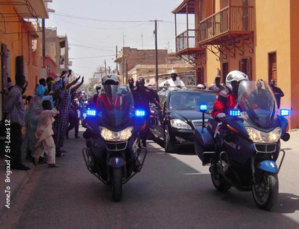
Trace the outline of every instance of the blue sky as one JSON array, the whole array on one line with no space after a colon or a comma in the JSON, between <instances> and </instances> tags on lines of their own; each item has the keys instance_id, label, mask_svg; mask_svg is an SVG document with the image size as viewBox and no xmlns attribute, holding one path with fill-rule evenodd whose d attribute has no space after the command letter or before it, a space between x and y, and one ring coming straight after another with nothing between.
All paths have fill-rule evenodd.
<instances>
[{"instance_id":1,"label":"blue sky","mask_svg":"<svg viewBox=\"0 0 299 229\"><path fill-rule=\"evenodd\" d=\"M174 16L171 12L174 8L180 4L183 0L153 0L149 1L139 0L87 0L83 1L71 0L53 0L53 2L48 6L56 11L50 14L50 18L46 20L46 27L57 27L58 35L68 35L70 50L69 57L73 64L71 68L77 74L84 75L88 78L91 77L98 66L104 65L104 60L106 60L108 66L115 68L114 60L117 46L119 51L125 43L125 47L150 49L154 49L155 43L153 31L154 29L154 22L149 21L155 19L164 21L158 23L158 48L168 48L170 52L175 50L175 31ZM178 16L178 33L183 32L186 28L186 24L185 16Z\"/></svg>"}]
</instances>

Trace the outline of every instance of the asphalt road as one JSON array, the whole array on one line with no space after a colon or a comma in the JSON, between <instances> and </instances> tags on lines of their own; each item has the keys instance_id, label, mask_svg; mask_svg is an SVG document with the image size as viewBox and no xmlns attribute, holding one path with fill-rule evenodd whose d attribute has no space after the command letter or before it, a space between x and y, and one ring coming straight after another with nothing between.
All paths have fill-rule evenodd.
<instances>
[{"instance_id":1,"label":"asphalt road","mask_svg":"<svg viewBox=\"0 0 299 229\"><path fill-rule=\"evenodd\" d=\"M14 202L12 208L7 214L0 228L28 228L32 229L63 228L175 228L284 228L299 228L299 187L298 183L299 165L299 154L297 149L289 148L281 171L279 175L280 181L280 191L277 203L270 213L257 208L250 192L241 192L231 189L227 194L222 194L216 191L212 184L208 168L202 166L197 156L190 150L184 153L176 154L167 154L157 143L149 142L149 152L143 170L138 174L123 187L123 200L115 204L111 199L111 189L103 184L86 169L82 156L81 150L84 145L84 139L68 139L65 144L67 155L56 160L61 167L56 169L49 169L44 165L39 165L35 170L30 180L24 187Z\"/></svg>"}]
</instances>

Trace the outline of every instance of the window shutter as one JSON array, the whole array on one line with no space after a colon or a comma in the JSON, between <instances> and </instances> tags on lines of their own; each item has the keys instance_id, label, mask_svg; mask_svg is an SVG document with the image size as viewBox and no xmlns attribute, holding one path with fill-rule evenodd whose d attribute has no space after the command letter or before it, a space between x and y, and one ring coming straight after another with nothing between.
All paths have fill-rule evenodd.
<instances>
[{"instance_id":1,"label":"window shutter","mask_svg":"<svg viewBox=\"0 0 299 229\"><path fill-rule=\"evenodd\" d=\"M247 69L249 80L252 80L252 59L253 58L249 57L247 59Z\"/></svg>"},{"instance_id":2,"label":"window shutter","mask_svg":"<svg viewBox=\"0 0 299 229\"><path fill-rule=\"evenodd\" d=\"M242 71L242 58L239 62L239 71Z\"/></svg>"}]
</instances>

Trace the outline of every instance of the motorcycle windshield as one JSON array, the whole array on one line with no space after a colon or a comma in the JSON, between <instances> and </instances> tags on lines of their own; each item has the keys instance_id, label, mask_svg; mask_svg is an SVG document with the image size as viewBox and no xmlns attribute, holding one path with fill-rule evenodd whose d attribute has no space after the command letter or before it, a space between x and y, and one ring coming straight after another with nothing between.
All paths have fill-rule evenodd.
<instances>
[{"instance_id":1,"label":"motorcycle windshield","mask_svg":"<svg viewBox=\"0 0 299 229\"><path fill-rule=\"evenodd\" d=\"M256 124L261 127L267 128L274 122L276 111L276 101L273 93L270 87L266 82L262 81L242 81L239 86L238 95L238 106L242 111L247 113L249 119Z\"/></svg>"},{"instance_id":2,"label":"motorcycle windshield","mask_svg":"<svg viewBox=\"0 0 299 229\"><path fill-rule=\"evenodd\" d=\"M127 127L132 124L132 117L134 106L133 98L131 93L128 87L124 86L114 85L109 85L110 87L106 92L106 88L99 96L98 100L98 104L101 109L102 114L100 122L104 126L110 129L115 131L123 129Z\"/></svg>"}]
</instances>

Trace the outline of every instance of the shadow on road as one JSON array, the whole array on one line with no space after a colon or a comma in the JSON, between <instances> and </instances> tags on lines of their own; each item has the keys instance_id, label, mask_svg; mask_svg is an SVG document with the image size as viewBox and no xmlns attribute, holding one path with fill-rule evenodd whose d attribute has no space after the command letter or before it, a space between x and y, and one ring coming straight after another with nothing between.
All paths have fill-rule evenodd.
<instances>
[{"instance_id":1,"label":"shadow on road","mask_svg":"<svg viewBox=\"0 0 299 229\"><path fill-rule=\"evenodd\" d=\"M177 152L176 152L177 154L188 155L195 155L194 146L193 146L187 145L189 146L181 146L177 148ZM164 141L161 139L157 139L157 138L153 141L156 143L165 151L164 148Z\"/></svg>"}]
</instances>

